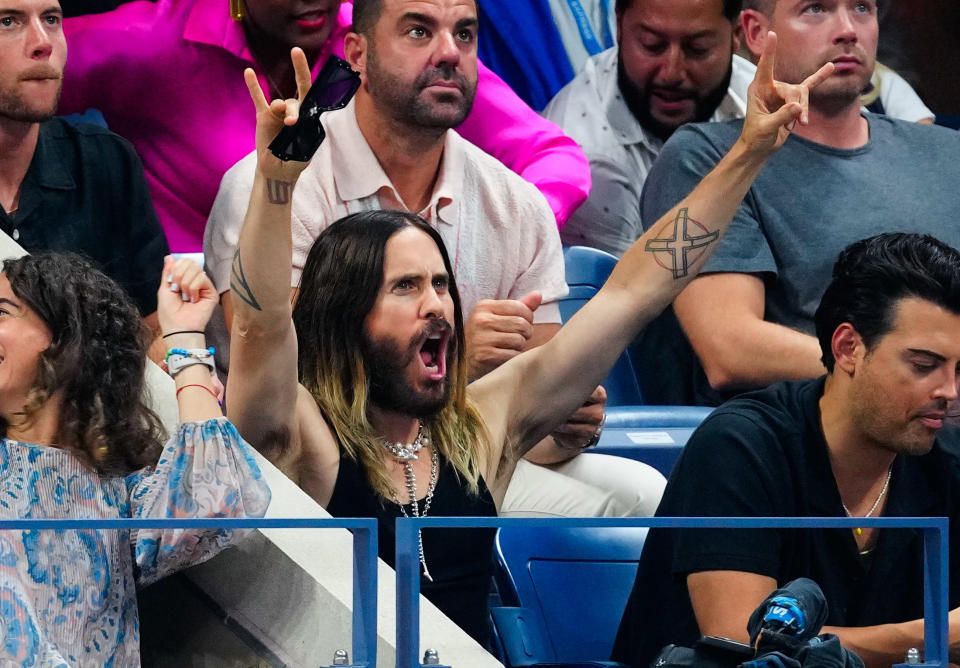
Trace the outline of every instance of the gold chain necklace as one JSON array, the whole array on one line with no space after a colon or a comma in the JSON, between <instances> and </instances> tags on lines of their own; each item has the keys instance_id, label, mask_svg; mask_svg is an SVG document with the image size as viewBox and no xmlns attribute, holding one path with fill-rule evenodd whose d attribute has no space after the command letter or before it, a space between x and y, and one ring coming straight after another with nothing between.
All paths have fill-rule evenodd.
<instances>
[{"instance_id":1,"label":"gold chain necklace","mask_svg":"<svg viewBox=\"0 0 960 668\"><path fill-rule=\"evenodd\" d=\"M884 484L876 500L868 512L862 517L867 518L871 517L878 507L887 492L892 476L892 463L888 470ZM841 499L841 504L848 518L849 517L853 517L853 515ZM862 536L864 530L860 527L856 527L855 532L858 536Z\"/></svg>"}]
</instances>

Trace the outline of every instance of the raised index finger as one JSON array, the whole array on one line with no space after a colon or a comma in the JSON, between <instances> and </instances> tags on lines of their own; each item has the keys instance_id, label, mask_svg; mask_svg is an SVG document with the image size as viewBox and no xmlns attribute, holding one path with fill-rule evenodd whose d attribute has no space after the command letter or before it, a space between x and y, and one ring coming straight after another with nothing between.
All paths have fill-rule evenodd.
<instances>
[{"instance_id":1,"label":"raised index finger","mask_svg":"<svg viewBox=\"0 0 960 668\"><path fill-rule=\"evenodd\" d=\"M765 82L774 80L774 72L775 56L777 44L777 34L770 30L767 34L759 60L757 64L757 80Z\"/></svg>"},{"instance_id":2,"label":"raised index finger","mask_svg":"<svg viewBox=\"0 0 960 668\"><path fill-rule=\"evenodd\" d=\"M251 67L244 70L244 77L249 93L258 113L265 111L269 108L268 104L255 72Z\"/></svg>"},{"instance_id":3,"label":"raised index finger","mask_svg":"<svg viewBox=\"0 0 960 668\"><path fill-rule=\"evenodd\" d=\"M300 47L293 47L291 50L291 58L294 70L297 86L298 99L302 101L308 92L312 82L312 78L310 68L304 52Z\"/></svg>"}]
</instances>

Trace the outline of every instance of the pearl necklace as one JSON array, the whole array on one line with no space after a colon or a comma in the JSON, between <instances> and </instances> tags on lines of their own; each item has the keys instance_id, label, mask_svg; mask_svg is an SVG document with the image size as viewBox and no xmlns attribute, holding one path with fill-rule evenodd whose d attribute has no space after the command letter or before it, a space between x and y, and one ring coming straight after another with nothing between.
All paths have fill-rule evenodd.
<instances>
[{"instance_id":1,"label":"pearl necklace","mask_svg":"<svg viewBox=\"0 0 960 668\"><path fill-rule=\"evenodd\" d=\"M384 439L384 444L387 450L397 459L404 462L407 462L419 459L417 454L425 445L429 444L429 438L424 435L422 421L418 421L418 432L413 442L409 444L398 442L391 442Z\"/></svg>"},{"instance_id":2,"label":"pearl necklace","mask_svg":"<svg viewBox=\"0 0 960 668\"><path fill-rule=\"evenodd\" d=\"M429 438L423 434L423 424L420 420L417 435L413 443L405 444L398 442L394 443L384 440L385 447L394 457L402 462L405 472L405 482L412 511L414 517L426 517L429 511L438 479L439 471L439 456L435 447L431 452L431 469L430 480L422 511L421 511L417 497L416 476L413 470L412 461L418 459L417 453L430 442ZM433 581L426 563L421 532L418 528L418 547L420 563L422 567L424 577L429 581ZM401 514L405 517L409 517L406 509L394 490L393 500L400 508Z\"/></svg>"},{"instance_id":3,"label":"pearl necklace","mask_svg":"<svg viewBox=\"0 0 960 668\"><path fill-rule=\"evenodd\" d=\"M871 517L876 510L887 492L892 476L892 463L888 471L884 484L876 500L868 512L862 517L867 518ZM849 517L853 517L853 515L841 499L841 504L848 518ZM854 529L858 536L862 536L863 532L862 528L858 527Z\"/></svg>"}]
</instances>

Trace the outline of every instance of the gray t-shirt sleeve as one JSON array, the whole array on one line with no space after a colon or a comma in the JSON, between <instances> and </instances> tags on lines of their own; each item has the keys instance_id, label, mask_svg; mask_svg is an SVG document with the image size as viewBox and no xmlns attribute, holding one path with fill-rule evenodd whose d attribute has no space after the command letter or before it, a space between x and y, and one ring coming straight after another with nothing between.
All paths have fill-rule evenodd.
<instances>
[{"instance_id":1,"label":"gray t-shirt sleeve","mask_svg":"<svg viewBox=\"0 0 960 668\"><path fill-rule=\"evenodd\" d=\"M690 193L715 166L739 136L743 121L688 125L677 130L664 146L646 180L641 198L641 216L644 229L648 229L664 214ZM763 231L762 223L755 207L752 188L736 213L727 232L701 272L766 273L777 274L777 265ZM698 212L690 211L691 217L696 218Z\"/></svg>"}]
</instances>

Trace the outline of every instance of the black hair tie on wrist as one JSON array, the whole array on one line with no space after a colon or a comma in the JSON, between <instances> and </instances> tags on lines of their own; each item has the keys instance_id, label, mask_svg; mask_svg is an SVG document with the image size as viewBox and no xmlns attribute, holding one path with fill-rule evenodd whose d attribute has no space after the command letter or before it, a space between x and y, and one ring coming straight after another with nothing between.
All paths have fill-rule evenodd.
<instances>
[{"instance_id":1,"label":"black hair tie on wrist","mask_svg":"<svg viewBox=\"0 0 960 668\"><path fill-rule=\"evenodd\" d=\"M167 338L174 335L183 334L205 334L205 332L201 330L185 330L181 331L171 332L162 336L162 338Z\"/></svg>"}]
</instances>

